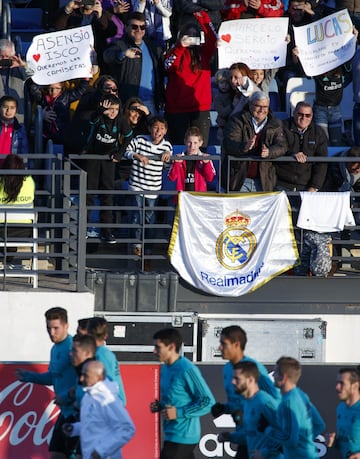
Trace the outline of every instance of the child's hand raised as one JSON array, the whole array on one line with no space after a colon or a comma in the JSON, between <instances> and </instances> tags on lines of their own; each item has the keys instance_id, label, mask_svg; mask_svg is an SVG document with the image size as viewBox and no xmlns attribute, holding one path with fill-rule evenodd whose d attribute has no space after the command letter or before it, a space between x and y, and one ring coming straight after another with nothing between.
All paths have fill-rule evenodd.
<instances>
[{"instance_id":1,"label":"child's hand raised","mask_svg":"<svg viewBox=\"0 0 360 459\"><path fill-rule=\"evenodd\" d=\"M111 105L111 104L110 100L106 99L101 102L100 103L100 108L101 108L104 115L108 115L109 113L109 111L108 111Z\"/></svg>"}]
</instances>

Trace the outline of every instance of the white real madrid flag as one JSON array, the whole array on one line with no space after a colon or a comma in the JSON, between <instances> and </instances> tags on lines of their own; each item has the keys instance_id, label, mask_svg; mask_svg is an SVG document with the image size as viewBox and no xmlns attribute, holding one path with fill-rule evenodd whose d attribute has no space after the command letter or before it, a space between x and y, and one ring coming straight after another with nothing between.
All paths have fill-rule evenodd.
<instances>
[{"instance_id":1,"label":"white real madrid flag","mask_svg":"<svg viewBox=\"0 0 360 459\"><path fill-rule=\"evenodd\" d=\"M299 258L292 224L291 209L285 192L263 193L248 193L240 195L214 195L206 193L180 192L177 210L168 251L171 263L183 279L193 286L210 294L221 296L239 296L254 291L275 277L288 270L296 264Z\"/></svg>"}]
</instances>

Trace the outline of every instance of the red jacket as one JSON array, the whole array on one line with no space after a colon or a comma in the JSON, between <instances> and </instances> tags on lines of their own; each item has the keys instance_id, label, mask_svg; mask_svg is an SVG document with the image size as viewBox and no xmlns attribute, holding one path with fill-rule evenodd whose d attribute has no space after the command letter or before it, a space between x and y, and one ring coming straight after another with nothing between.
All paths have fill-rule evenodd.
<instances>
[{"instance_id":1,"label":"red jacket","mask_svg":"<svg viewBox=\"0 0 360 459\"><path fill-rule=\"evenodd\" d=\"M195 164L195 181L194 185L195 191L200 192L207 192L207 182L212 182L216 174L216 172L213 163L211 160L206 163L202 160L197 160ZM185 191L185 179L187 167L186 166L186 160L182 160L181 162L174 162L168 174L169 179L172 181L176 181L176 191Z\"/></svg>"},{"instance_id":2,"label":"red jacket","mask_svg":"<svg viewBox=\"0 0 360 459\"><path fill-rule=\"evenodd\" d=\"M193 72L190 68L190 52L188 48L184 47L178 42L167 53L165 57L165 69L168 79L165 95L166 101L166 113L173 113L196 112L210 110L212 102L210 61L216 49L217 38L209 17L207 13L203 11L195 14L196 18L201 25L205 35L205 43L200 47L201 63L201 68Z\"/></svg>"},{"instance_id":3,"label":"red jacket","mask_svg":"<svg viewBox=\"0 0 360 459\"><path fill-rule=\"evenodd\" d=\"M284 13L284 8L283 4L281 0L261 0L261 7L257 10L252 10L248 11L248 7L244 4L243 0L226 0L224 10L221 11L222 17L224 21L230 20L241 19L243 13L248 12L250 15L246 15L246 18L250 18L251 13L252 11L254 14L253 18L282 17Z\"/></svg>"}]
</instances>

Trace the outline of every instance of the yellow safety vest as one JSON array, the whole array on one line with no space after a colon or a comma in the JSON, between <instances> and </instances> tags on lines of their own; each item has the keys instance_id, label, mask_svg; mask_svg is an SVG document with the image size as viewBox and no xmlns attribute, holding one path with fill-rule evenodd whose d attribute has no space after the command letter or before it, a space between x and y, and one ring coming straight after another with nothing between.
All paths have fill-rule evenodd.
<instances>
[{"instance_id":1,"label":"yellow safety vest","mask_svg":"<svg viewBox=\"0 0 360 459\"><path fill-rule=\"evenodd\" d=\"M31 176L27 176L24 181L20 191L15 201L10 202L6 202L7 196L3 189L3 185L0 185L0 223L4 223L5 219L6 209L16 210L17 209L23 209L25 208L30 209L34 207L35 184L33 179ZM24 213L24 220L15 219L11 219L11 214L8 214L6 218L7 223L32 223L32 218L26 218L26 213Z\"/></svg>"}]
</instances>

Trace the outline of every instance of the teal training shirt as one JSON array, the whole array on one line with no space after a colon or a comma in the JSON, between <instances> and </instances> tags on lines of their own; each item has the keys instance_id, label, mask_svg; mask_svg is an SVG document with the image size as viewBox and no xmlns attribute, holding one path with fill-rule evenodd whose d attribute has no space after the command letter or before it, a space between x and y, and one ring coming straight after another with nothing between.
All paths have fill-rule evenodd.
<instances>
[{"instance_id":1,"label":"teal training shirt","mask_svg":"<svg viewBox=\"0 0 360 459\"><path fill-rule=\"evenodd\" d=\"M123 402L124 406L126 405L126 397L122 379L120 374L119 365L116 358L115 354L109 349L104 345L102 345L97 347L95 355L96 360L102 362L105 368L105 372L108 379L117 383L119 389L118 394L120 398Z\"/></svg>"},{"instance_id":2,"label":"teal training shirt","mask_svg":"<svg viewBox=\"0 0 360 459\"><path fill-rule=\"evenodd\" d=\"M226 412L230 413L236 410L241 409L244 401L244 397L240 394L236 394L234 386L232 383L234 370L232 362L227 362L223 368L223 374L224 388L227 395ZM280 401L281 397L280 391L275 386L268 374L268 372L265 366L259 362L245 355L241 361L242 362L252 362L256 364L260 374L258 383L259 389L266 392L275 399Z\"/></svg>"},{"instance_id":3,"label":"teal training shirt","mask_svg":"<svg viewBox=\"0 0 360 459\"><path fill-rule=\"evenodd\" d=\"M337 428L337 432L334 446L340 450L344 459L348 457L349 455L360 452L360 400L350 407L344 402L340 403L337 408L337 419L336 424Z\"/></svg>"},{"instance_id":4,"label":"teal training shirt","mask_svg":"<svg viewBox=\"0 0 360 459\"><path fill-rule=\"evenodd\" d=\"M283 394L281 402L277 411L277 422L280 430L272 428L266 430L266 434L268 438L268 442L283 447L284 459L318 459L317 449L314 441L317 434L325 428L325 424L318 412L306 394L297 387L295 387L291 390Z\"/></svg>"},{"instance_id":5,"label":"teal training shirt","mask_svg":"<svg viewBox=\"0 0 360 459\"><path fill-rule=\"evenodd\" d=\"M170 365L164 364L161 366L160 381L160 404L162 408L168 405L176 407L177 417L175 420L163 420L163 428L166 442L167 441L183 444L195 444L199 442L201 433L200 424L200 417L210 412L211 408L215 401L213 396L199 369L185 357L179 357L179 359Z\"/></svg>"},{"instance_id":6,"label":"teal training shirt","mask_svg":"<svg viewBox=\"0 0 360 459\"><path fill-rule=\"evenodd\" d=\"M279 403L279 400L274 398L264 391L260 390L249 399L244 399L243 406L242 426L238 426L237 430L231 434L230 438L231 442L242 444L246 443L249 452L260 449L265 459L282 459L283 457L278 446L271 448L272 444L268 445L267 437L264 432L268 426L278 428L276 421L276 415Z\"/></svg>"},{"instance_id":7,"label":"teal training shirt","mask_svg":"<svg viewBox=\"0 0 360 459\"><path fill-rule=\"evenodd\" d=\"M31 382L43 385L53 385L55 394L60 398L62 402L59 406L64 417L66 418L77 413L73 404L74 400L69 397L69 390L76 387L78 378L75 369L72 364L70 358L70 353L72 346L72 338L69 334L66 339L59 343L54 344L51 349L49 366L47 372L41 373L26 371L24 373L24 380L27 382Z\"/></svg>"}]
</instances>

